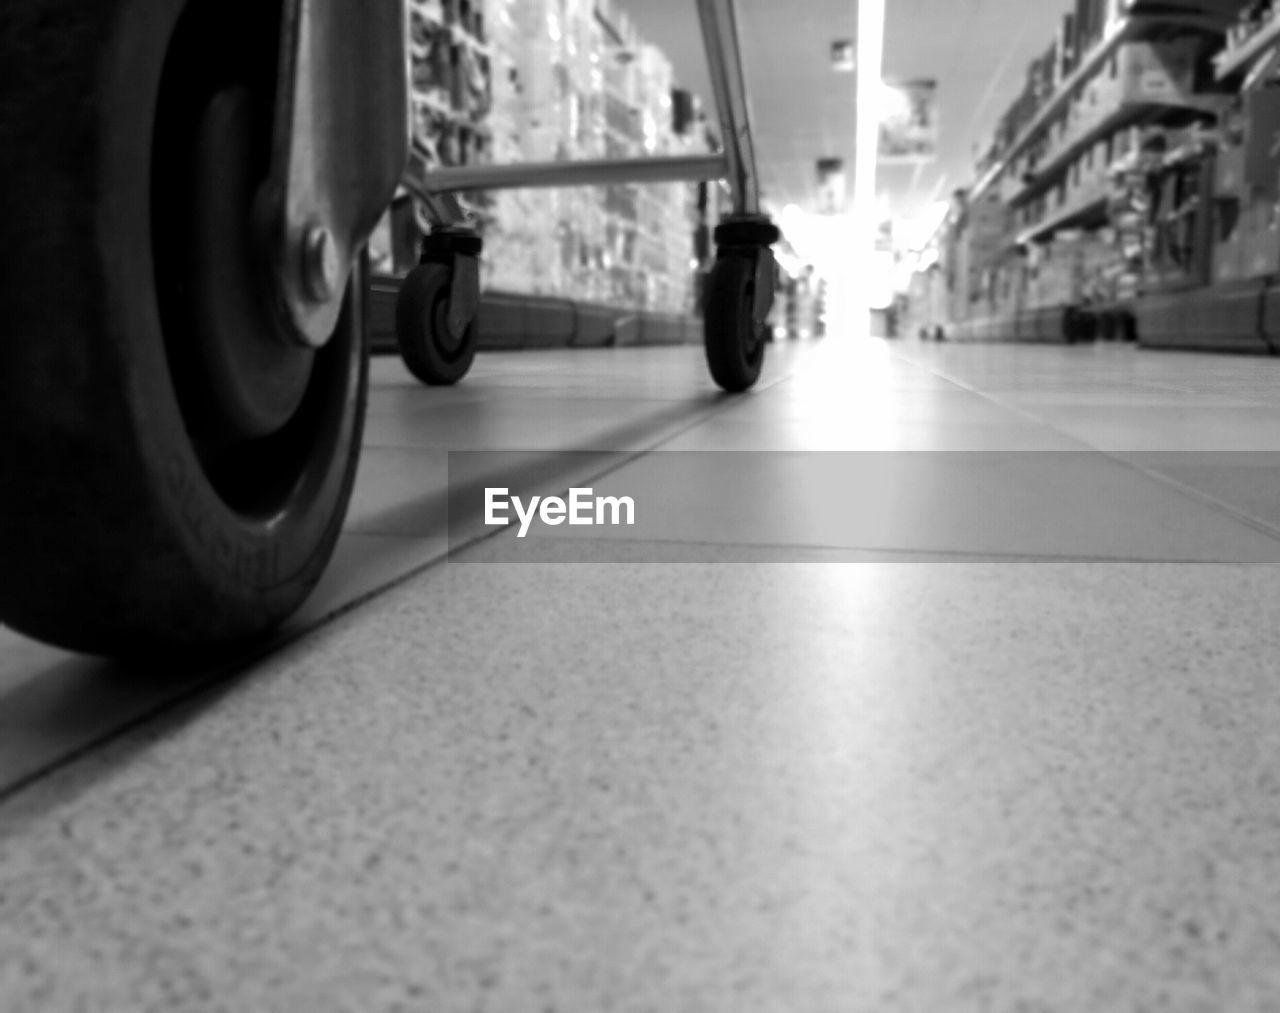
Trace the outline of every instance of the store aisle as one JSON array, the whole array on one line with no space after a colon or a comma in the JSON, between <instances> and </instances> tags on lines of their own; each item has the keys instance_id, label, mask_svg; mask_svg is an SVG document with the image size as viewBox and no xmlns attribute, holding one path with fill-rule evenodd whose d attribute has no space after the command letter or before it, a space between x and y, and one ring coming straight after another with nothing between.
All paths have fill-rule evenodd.
<instances>
[{"instance_id":1,"label":"store aisle","mask_svg":"<svg viewBox=\"0 0 1280 1013\"><path fill-rule=\"evenodd\" d=\"M456 390L424 390L381 360L357 499L341 557L299 630L392 580L396 586L9 794L0 804L0 1001L4 1009L663 1010L1266 1009L1280 989L1277 754L1280 585L1280 370L1271 361L1091 348L926 345L830 340L776 347L760 389L736 400L713 393L696 348L486 356ZM528 452L492 460L544 495L581 483L637 502L635 526L486 536L476 513L441 523L449 450ZM62 736L61 757L162 700L98 726L71 688L111 701L102 670L10 638L0 642L1 691ZM23 760L19 747L0 745L5 765ZM473 544L441 561L450 537Z\"/></svg>"}]
</instances>

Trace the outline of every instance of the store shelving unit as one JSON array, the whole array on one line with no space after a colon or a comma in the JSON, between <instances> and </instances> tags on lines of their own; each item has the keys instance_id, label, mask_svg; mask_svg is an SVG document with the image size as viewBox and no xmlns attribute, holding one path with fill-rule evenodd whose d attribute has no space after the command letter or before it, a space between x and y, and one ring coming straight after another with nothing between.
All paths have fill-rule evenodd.
<instances>
[{"instance_id":1,"label":"store shelving unit","mask_svg":"<svg viewBox=\"0 0 1280 1013\"><path fill-rule=\"evenodd\" d=\"M1137 36L1148 24L1147 19L1125 17L1106 31L1103 37L1090 51L1070 75L1063 80L1051 97L1037 112L1012 143L987 170L973 187L969 196L971 201L980 199L1007 173L1013 164L1035 140L1041 137L1055 118L1062 113L1084 85L1101 70L1104 65L1124 42Z\"/></svg>"},{"instance_id":2,"label":"store shelving unit","mask_svg":"<svg viewBox=\"0 0 1280 1013\"><path fill-rule=\"evenodd\" d=\"M1044 133L1049 126L1067 107L1089 81L1095 77L1126 42L1143 40L1152 34L1175 28L1213 30L1223 26L1219 17L1181 12L1166 12L1161 14L1133 14L1120 17L1108 27L1071 72L1057 86L1050 97L1021 130L1015 139L984 172L970 191L970 200L977 200L987 193L1008 171L1019 156Z\"/></svg>"},{"instance_id":3,"label":"store shelving unit","mask_svg":"<svg viewBox=\"0 0 1280 1013\"><path fill-rule=\"evenodd\" d=\"M1189 95L1177 100L1135 101L1122 103L1091 128L1054 150L1043 163L1038 163L1032 179L1024 179L1024 185L1010 198L1013 206L1019 206L1051 187L1083 153L1093 146L1123 130L1136 126L1171 123L1200 115L1217 116L1225 104L1220 96Z\"/></svg>"},{"instance_id":4,"label":"store shelving unit","mask_svg":"<svg viewBox=\"0 0 1280 1013\"><path fill-rule=\"evenodd\" d=\"M493 97L493 62L491 46L486 42L483 0L410 0L409 9L410 104L413 133L408 174L415 179L437 171L486 163L491 160L493 136L487 120ZM392 209L393 233L424 232L430 228L425 210L402 189ZM488 218L492 201L488 194L477 192L458 195L461 205L481 224ZM393 259L395 274L402 274L417 264L416 243L401 243Z\"/></svg>"},{"instance_id":5,"label":"store shelving unit","mask_svg":"<svg viewBox=\"0 0 1280 1013\"><path fill-rule=\"evenodd\" d=\"M1029 71L1027 93L1012 107L962 203L949 215L935 238L942 266L923 284L947 287L945 333L961 340L1074 340L1146 330L1145 344L1168 344L1160 337L1176 316L1182 344L1191 319L1203 325L1211 313L1187 308L1187 301L1222 302L1226 316L1257 331L1266 313L1247 314L1237 288L1248 284L1254 303L1267 302L1270 283L1260 275L1280 276L1280 216L1266 217L1267 207L1280 206L1280 155L1259 152L1280 130L1280 102L1245 104L1275 113L1275 120L1258 120L1248 152L1227 156L1248 169L1238 190L1223 194L1216 160L1227 122L1240 113L1236 86L1256 88L1280 59L1280 9L1246 39L1229 29L1248 3L1131 3L1110 5L1113 17L1088 46L1067 35ZM1211 344L1223 328L1202 327ZM1234 347L1260 344L1252 333ZM1232 233L1235 209L1243 223Z\"/></svg>"},{"instance_id":6,"label":"store shelving unit","mask_svg":"<svg viewBox=\"0 0 1280 1013\"><path fill-rule=\"evenodd\" d=\"M1056 211L1035 225L1020 231L1017 236L1016 244L1023 247L1044 239L1063 229L1098 227L1106 223L1107 217L1107 197L1097 196L1078 201Z\"/></svg>"},{"instance_id":7,"label":"store shelving unit","mask_svg":"<svg viewBox=\"0 0 1280 1013\"><path fill-rule=\"evenodd\" d=\"M405 185L374 240L375 271L400 277L417 264L417 244L431 222L425 206L410 193L431 188L456 198L484 239L482 286L550 298L580 298L666 313L690 313L694 305L695 194L686 180L722 171L724 159L711 153L700 125L676 135L670 61L644 42L626 14L610 0L409 0L410 95L414 137ZM626 181L599 183L599 165L651 157L666 160L650 178L639 169ZM537 181L542 168L554 169L554 184ZM687 116L700 116L700 106L690 99ZM582 172L580 185L566 167Z\"/></svg>"},{"instance_id":8,"label":"store shelving unit","mask_svg":"<svg viewBox=\"0 0 1280 1013\"><path fill-rule=\"evenodd\" d=\"M1280 42L1280 8L1271 14L1270 20L1257 32L1242 43L1223 50L1215 59L1215 74L1219 82L1225 82L1246 71L1259 59L1275 49Z\"/></svg>"}]
</instances>

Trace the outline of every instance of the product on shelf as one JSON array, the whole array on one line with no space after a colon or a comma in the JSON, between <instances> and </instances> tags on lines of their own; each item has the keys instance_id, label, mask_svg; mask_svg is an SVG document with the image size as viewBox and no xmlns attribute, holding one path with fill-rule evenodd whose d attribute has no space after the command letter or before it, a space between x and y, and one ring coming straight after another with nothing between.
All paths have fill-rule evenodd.
<instances>
[{"instance_id":1,"label":"product on shelf","mask_svg":"<svg viewBox=\"0 0 1280 1013\"><path fill-rule=\"evenodd\" d=\"M415 3L413 13L415 128L430 167L489 161L507 164L575 159L626 158L700 150L699 134L676 135L671 64L659 50L643 43L624 14L604 0L498 0ZM694 187L680 184L499 191L467 202L483 230L482 282L488 288L611 303L621 307L687 312L693 308ZM695 103L685 96L680 116L687 121Z\"/></svg>"},{"instance_id":2,"label":"product on shelf","mask_svg":"<svg viewBox=\"0 0 1280 1013\"><path fill-rule=\"evenodd\" d=\"M1215 282L1280 275L1280 156L1274 146L1280 127L1280 5L1233 0L1080 0L1065 12L1050 48L1030 64L1024 81L975 166L976 185L944 226L937 275L946 285L950 323L975 336L1016 336L1026 313L1056 308L1108 312L1154 293L1187 291ZM1042 339L1054 329L1038 322L1028 326ZM1000 222L1001 207L1009 210L1009 225Z\"/></svg>"}]
</instances>

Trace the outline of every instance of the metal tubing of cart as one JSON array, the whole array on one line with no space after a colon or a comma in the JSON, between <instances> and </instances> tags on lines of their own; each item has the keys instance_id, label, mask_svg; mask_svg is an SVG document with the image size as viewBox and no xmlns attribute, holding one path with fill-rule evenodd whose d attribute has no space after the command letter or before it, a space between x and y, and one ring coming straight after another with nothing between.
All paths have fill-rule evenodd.
<instances>
[{"instance_id":1,"label":"metal tubing of cart","mask_svg":"<svg viewBox=\"0 0 1280 1013\"><path fill-rule=\"evenodd\" d=\"M425 172L407 173L402 185L422 201L431 217L441 226L462 225L463 211L447 195L461 191L635 183L686 182L728 178L731 187L734 215L759 215L759 186L734 0L696 0L710 75L723 136L724 154L614 160L593 160L513 165L480 165L436 168Z\"/></svg>"},{"instance_id":2,"label":"metal tubing of cart","mask_svg":"<svg viewBox=\"0 0 1280 1013\"><path fill-rule=\"evenodd\" d=\"M749 110L734 0L697 0L710 77L719 116L728 166L735 215L754 215L759 213L758 177L750 124Z\"/></svg>"},{"instance_id":3,"label":"metal tubing of cart","mask_svg":"<svg viewBox=\"0 0 1280 1013\"><path fill-rule=\"evenodd\" d=\"M506 165L479 165L433 169L419 178L407 178L404 184L418 195L470 191L587 185L615 185L631 183L688 182L727 178L729 170L723 155L701 155L614 160L588 160Z\"/></svg>"}]
</instances>

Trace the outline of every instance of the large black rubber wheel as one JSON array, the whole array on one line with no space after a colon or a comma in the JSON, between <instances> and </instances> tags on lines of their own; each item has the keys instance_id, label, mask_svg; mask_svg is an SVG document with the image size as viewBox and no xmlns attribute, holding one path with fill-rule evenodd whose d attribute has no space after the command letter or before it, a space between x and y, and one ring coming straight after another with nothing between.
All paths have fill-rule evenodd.
<instances>
[{"instance_id":1,"label":"large black rubber wheel","mask_svg":"<svg viewBox=\"0 0 1280 1013\"><path fill-rule=\"evenodd\" d=\"M460 339L452 337L447 321L452 269L444 264L429 262L415 267L404 279L397 298L396 311L397 339L402 358L410 372L427 385L451 385L463 378L473 365L478 343L475 320L469 323Z\"/></svg>"},{"instance_id":2,"label":"large black rubber wheel","mask_svg":"<svg viewBox=\"0 0 1280 1013\"><path fill-rule=\"evenodd\" d=\"M256 272L249 207L267 170L281 11L276 4L247 0L6 0L0 24L0 308L0 619L28 634L78 651L134 655L261 636L296 609L317 582L337 540L353 483L361 433L367 374L362 267L353 278L336 332L319 352L290 344Z\"/></svg>"},{"instance_id":3,"label":"large black rubber wheel","mask_svg":"<svg viewBox=\"0 0 1280 1013\"><path fill-rule=\"evenodd\" d=\"M715 383L729 393L743 392L755 384L762 369L767 341L767 322L758 327L753 322L753 306L755 295L755 271L754 254L728 251L720 254L706 280L704 300L704 344L709 371ZM772 256L767 249L762 254Z\"/></svg>"}]
</instances>

